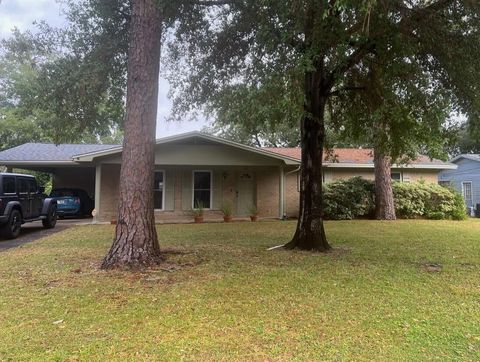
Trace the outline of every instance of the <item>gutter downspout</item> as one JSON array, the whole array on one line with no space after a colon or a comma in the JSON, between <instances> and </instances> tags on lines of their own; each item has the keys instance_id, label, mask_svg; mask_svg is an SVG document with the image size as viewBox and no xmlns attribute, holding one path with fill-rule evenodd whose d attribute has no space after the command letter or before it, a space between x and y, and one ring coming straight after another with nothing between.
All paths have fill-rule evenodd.
<instances>
[{"instance_id":1,"label":"gutter downspout","mask_svg":"<svg viewBox=\"0 0 480 362\"><path fill-rule=\"evenodd\" d=\"M286 219L285 208L285 182L286 176L300 171L301 170L301 166L291 171L284 173L283 165L282 164L280 171L281 180L280 181L280 217L281 221Z\"/></svg>"}]
</instances>

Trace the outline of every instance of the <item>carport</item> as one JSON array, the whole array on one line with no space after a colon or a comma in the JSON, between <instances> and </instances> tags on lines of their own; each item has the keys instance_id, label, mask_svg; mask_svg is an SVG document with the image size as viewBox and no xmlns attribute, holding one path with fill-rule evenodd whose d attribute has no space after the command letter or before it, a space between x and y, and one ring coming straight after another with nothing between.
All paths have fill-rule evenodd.
<instances>
[{"instance_id":1,"label":"carport","mask_svg":"<svg viewBox=\"0 0 480 362\"><path fill-rule=\"evenodd\" d=\"M77 188L85 190L92 199L96 201L95 194L95 164L92 162L78 162L73 160L74 156L93 152L104 151L119 146L117 145L75 144L59 144L61 145L38 143L28 143L20 146L16 147L0 152L0 165L7 166L7 172L11 172L14 169L18 169L44 172L52 175L52 184L53 188Z\"/></svg>"}]
</instances>

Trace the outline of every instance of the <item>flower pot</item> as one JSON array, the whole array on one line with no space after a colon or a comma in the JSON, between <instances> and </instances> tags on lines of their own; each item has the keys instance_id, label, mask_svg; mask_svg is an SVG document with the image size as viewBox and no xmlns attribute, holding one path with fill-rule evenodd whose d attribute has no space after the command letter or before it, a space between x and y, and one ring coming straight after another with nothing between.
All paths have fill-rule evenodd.
<instances>
[{"instance_id":1,"label":"flower pot","mask_svg":"<svg viewBox=\"0 0 480 362\"><path fill-rule=\"evenodd\" d=\"M194 218L194 222L197 223L203 223L204 219L203 216L195 216Z\"/></svg>"},{"instance_id":2,"label":"flower pot","mask_svg":"<svg viewBox=\"0 0 480 362\"><path fill-rule=\"evenodd\" d=\"M258 216L256 215L251 215L250 218L252 222L256 222L258 220Z\"/></svg>"},{"instance_id":3,"label":"flower pot","mask_svg":"<svg viewBox=\"0 0 480 362\"><path fill-rule=\"evenodd\" d=\"M223 216L224 222L231 222L233 218L231 217L233 216L225 216L224 217Z\"/></svg>"},{"instance_id":4,"label":"flower pot","mask_svg":"<svg viewBox=\"0 0 480 362\"><path fill-rule=\"evenodd\" d=\"M111 225L116 225L117 224L117 220L115 219L113 219L110 221Z\"/></svg>"}]
</instances>

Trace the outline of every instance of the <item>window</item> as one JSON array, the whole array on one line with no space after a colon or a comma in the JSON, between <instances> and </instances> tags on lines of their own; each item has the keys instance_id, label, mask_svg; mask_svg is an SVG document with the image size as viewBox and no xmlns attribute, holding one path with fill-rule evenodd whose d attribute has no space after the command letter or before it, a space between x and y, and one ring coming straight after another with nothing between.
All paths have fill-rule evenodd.
<instances>
[{"instance_id":1,"label":"window","mask_svg":"<svg viewBox=\"0 0 480 362\"><path fill-rule=\"evenodd\" d=\"M15 180L15 178L13 177L4 177L3 180L3 193L6 194L12 194L16 193Z\"/></svg>"},{"instance_id":2,"label":"window","mask_svg":"<svg viewBox=\"0 0 480 362\"><path fill-rule=\"evenodd\" d=\"M17 178L17 186L18 192L21 194L27 194L29 189L28 180L24 178Z\"/></svg>"},{"instance_id":3,"label":"window","mask_svg":"<svg viewBox=\"0 0 480 362\"><path fill-rule=\"evenodd\" d=\"M162 171L155 171L154 178L154 209L161 210L163 210L164 206L164 172Z\"/></svg>"},{"instance_id":4,"label":"window","mask_svg":"<svg viewBox=\"0 0 480 362\"><path fill-rule=\"evenodd\" d=\"M32 195L33 194L37 193L37 184L35 179L28 179L28 185L29 191Z\"/></svg>"},{"instance_id":5,"label":"window","mask_svg":"<svg viewBox=\"0 0 480 362\"><path fill-rule=\"evenodd\" d=\"M391 180L394 181L398 181L398 182L402 181L401 172L392 172L391 175Z\"/></svg>"},{"instance_id":6,"label":"window","mask_svg":"<svg viewBox=\"0 0 480 362\"><path fill-rule=\"evenodd\" d=\"M72 197L76 196L75 192L73 190L65 189L55 189L51 192L50 197Z\"/></svg>"},{"instance_id":7,"label":"window","mask_svg":"<svg viewBox=\"0 0 480 362\"><path fill-rule=\"evenodd\" d=\"M463 197L467 206L471 206L473 205L472 190L472 182L462 182L462 189Z\"/></svg>"},{"instance_id":8,"label":"window","mask_svg":"<svg viewBox=\"0 0 480 362\"><path fill-rule=\"evenodd\" d=\"M451 186L451 182L449 181L438 181L438 184L443 187L449 187Z\"/></svg>"},{"instance_id":9,"label":"window","mask_svg":"<svg viewBox=\"0 0 480 362\"><path fill-rule=\"evenodd\" d=\"M212 176L211 171L193 171L193 207L195 208L200 205L204 208L208 209L211 208L211 196Z\"/></svg>"}]
</instances>

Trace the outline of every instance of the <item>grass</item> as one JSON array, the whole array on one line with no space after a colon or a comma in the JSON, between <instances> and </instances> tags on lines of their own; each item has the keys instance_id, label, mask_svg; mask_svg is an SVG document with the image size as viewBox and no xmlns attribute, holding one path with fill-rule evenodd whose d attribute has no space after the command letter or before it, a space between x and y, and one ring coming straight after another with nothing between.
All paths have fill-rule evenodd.
<instances>
[{"instance_id":1,"label":"grass","mask_svg":"<svg viewBox=\"0 0 480 362\"><path fill-rule=\"evenodd\" d=\"M110 244L113 230L111 226L81 226L69 229L39 241L0 254L0 361L32 361L249 360L377 360L381 361L456 360L474 361L480 358L480 219L462 222L438 221L409 221L387 222L364 221L328 222L325 227L336 252L326 255L265 249L286 242L296 226L293 222L275 222L158 226L161 246L169 251L166 263L159 269L142 273L104 272L97 269ZM433 271L427 264L439 264L442 271Z\"/></svg>"}]
</instances>

